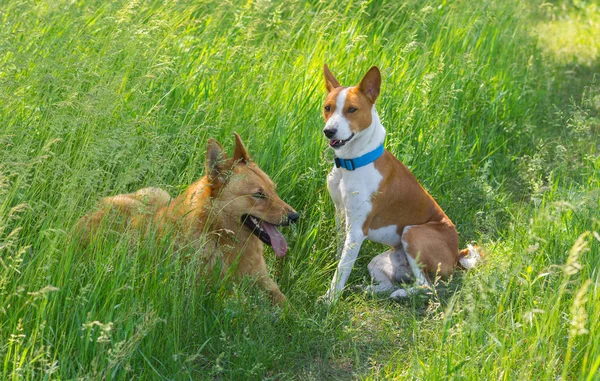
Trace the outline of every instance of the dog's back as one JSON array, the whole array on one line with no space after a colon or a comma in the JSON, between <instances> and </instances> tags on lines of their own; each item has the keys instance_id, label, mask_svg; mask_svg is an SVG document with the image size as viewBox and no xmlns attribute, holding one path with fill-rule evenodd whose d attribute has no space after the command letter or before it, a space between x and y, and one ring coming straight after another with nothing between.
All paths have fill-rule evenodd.
<instances>
[{"instance_id":1,"label":"dog's back","mask_svg":"<svg viewBox=\"0 0 600 381\"><path fill-rule=\"evenodd\" d=\"M124 194L102 198L98 203L97 207L91 212L81 217L76 225L75 232L79 237L81 244L88 245L91 239L102 225L111 228L122 231L128 228L140 229L153 219L159 209L168 205L171 200L171 196L165 191L159 188L152 187L144 188L132 193Z\"/></svg>"}]
</instances>

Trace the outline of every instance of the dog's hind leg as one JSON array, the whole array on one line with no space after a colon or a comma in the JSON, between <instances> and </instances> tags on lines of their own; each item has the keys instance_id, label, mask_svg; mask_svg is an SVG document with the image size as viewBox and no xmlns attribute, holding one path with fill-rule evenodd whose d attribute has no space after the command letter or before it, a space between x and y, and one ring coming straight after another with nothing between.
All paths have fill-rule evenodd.
<instances>
[{"instance_id":1,"label":"dog's hind leg","mask_svg":"<svg viewBox=\"0 0 600 381\"><path fill-rule=\"evenodd\" d=\"M395 283L407 282L412 280L412 271L403 248L393 248L377 256L369 263L368 268L370 274L375 284L367 287L367 292L380 293L392 291L398 288Z\"/></svg>"},{"instance_id":2,"label":"dog's hind leg","mask_svg":"<svg viewBox=\"0 0 600 381\"><path fill-rule=\"evenodd\" d=\"M170 202L171 201L171 197L169 193L159 188L153 187L146 187L148 188L143 188L133 193L128 194L129 197L133 198L142 202L147 205L153 209L155 209Z\"/></svg>"},{"instance_id":3,"label":"dog's hind leg","mask_svg":"<svg viewBox=\"0 0 600 381\"><path fill-rule=\"evenodd\" d=\"M143 206L141 202L132 197L128 193L119 195L102 198L95 209L87 214L81 217L75 226L74 234L77 235L80 242L83 246L87 246L91 241L93 237L102 225L106 228L122 231L129 225L131 218L137 214Z\"/></svg>"},{"instance_id":4,"label":"dog's hind leg","mask_svg":"<svg viewBox=\"0 0 600 381\"><path fill-rule=\"evenodd\" d=\"M407 255L407 259L411 269L414 274L415 278L415 284L417 285L407 288L399 288L393 292L390 296L390 298L395 299L400 299L405 298L411 295L419 293L422 289L433 288L433 287L423 272L421 267L417 261L413 259L411 255Z\"/></svg>"},{"instance_id":5,"label":"dog's hind leg","mask_svg":"<svg viewBox=\"0 0 600 381\"><path fill-rule=\"evenodd\" d=\"M416 286L408 289L400 289L394 292L390 297L395 298L402 298L418 292L425 288L433 288L429 278L430 273L443 276L447 276L451 274L458 261L458 237L454 226L445 221L440 222L432 222L420 225L407 226L404 228L401 241L410 266L414 274Z\"/></svg>"}]
</instances>

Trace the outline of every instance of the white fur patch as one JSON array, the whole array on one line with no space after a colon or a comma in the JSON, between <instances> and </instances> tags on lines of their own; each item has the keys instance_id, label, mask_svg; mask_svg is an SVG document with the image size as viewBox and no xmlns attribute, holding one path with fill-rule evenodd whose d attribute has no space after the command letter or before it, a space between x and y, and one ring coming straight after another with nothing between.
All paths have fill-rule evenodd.
<instances>
[{"instance_id":1,"label":"white fur patch","mask_svg":"<svg viewBox=\"0 0 600 381\"><path fill-rule=\"evenodd\" d=\"M375 167L373 163L352 171L339 168L334 168L330 176L328 186L334 202L340 196L339 203L340 212L344 215L346 237L339 264L326 298L327 300L335 300L343 289L350 274L364 238L362 227L372 209L371 196L378 190L379 184L383 178L381 174Z\"/></svg>"},{"instance_id":2,"label":"white fur patch","mask_svg":"<svg viewBox=\"0 0 600 381\"><path fill-rule=\"evenodd\" d=\"M401 242L401 238L397 231L397 225L390 225L376 229L369 229L368 232L367 238L371 241L383 244L394 247L398 246Z\"/></svg>"},{"instance_id":3,"label":"white fur patch","mask_svg":"<svg viewBox=\"0 0 600 381\"><path fill-rule=\"evenodd\" d=\"M402 288L399 288L399 289L391 293L390 298L394 299L398 299L407 298L412 293L408 292L412 289L407 290Z\"/></svg>"},{"instance_id":4,"label":"white fur patch","mask_svg":"<svg viewBox=\"0 0 600 381\"><path fill-rule=\"evenodd\" d=\"M475 267L479 261L480 261L481 257L478 251L473 245L469 244L467 245L468 251L468 252L467 256L459 258L459 261L462 266L466 269L471 269Z\"/></svg>"}]
</instances>

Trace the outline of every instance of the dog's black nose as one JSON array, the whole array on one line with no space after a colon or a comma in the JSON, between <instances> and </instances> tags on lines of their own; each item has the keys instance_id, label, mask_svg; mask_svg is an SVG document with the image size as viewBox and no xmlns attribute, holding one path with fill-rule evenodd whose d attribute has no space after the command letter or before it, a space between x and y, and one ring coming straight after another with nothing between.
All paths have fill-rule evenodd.
<instances>
[{"instance_id":1,"label":"dog's black nose","mask_svg":"<svg viewBox=\"0 0 600 381\"><path fill-rule=\"evenodd\" d=\"M333 128L334 129L324 129L323 131L325 135L327 138L331 138L337 133L337 129Z\"/></svg>"},{"instance_id":2,"label":"dog's black nose","mask_svg":"<svg viewBox=\"0 0 600 381\"><path fill-rule=\"evenodd\" d=\"M295 223L297 222L299 218L299 214L295 212L292 212L288 214L288 219L291 223Z\"/></svg>"}]
</instances>

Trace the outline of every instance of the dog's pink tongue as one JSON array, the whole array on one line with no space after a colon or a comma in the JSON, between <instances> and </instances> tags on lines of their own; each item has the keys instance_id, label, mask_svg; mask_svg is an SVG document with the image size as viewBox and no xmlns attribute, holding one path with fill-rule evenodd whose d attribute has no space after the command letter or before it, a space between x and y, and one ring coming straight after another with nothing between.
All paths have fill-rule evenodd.
<instances>
[{"instance_id":1,"label":"dog's pink tongue","mask_svg":"<svg viewBox=\"0 0 600 381\"><path fill-rule=\"evenodd\" d=\"M278 257L283 257L286 253L288 249L287 243L284 237L275 226L264 221L262 221L262 226L265 231L269 236L271 241L271 245L273 249Z\"/></svg>"}]
</instances>

